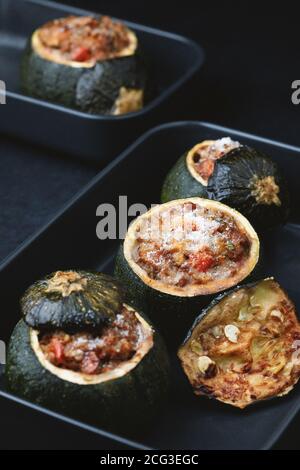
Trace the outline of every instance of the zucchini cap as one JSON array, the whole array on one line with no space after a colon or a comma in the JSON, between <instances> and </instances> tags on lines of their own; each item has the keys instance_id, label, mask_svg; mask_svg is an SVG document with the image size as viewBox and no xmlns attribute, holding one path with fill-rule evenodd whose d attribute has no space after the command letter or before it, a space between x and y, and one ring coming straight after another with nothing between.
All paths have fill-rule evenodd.
<instances>
[{"instance_id":1,"label":"zucchini cap","mask_svg":"<svg viewBox=\"0 0 300 470\"><path fill-rule=\"evenodd\" d=\"M30 327L42 330L49 330L60 329L71 332L83 330L94 331L100 330L103 326L114 319L121 308L123 301L123 289L120 283L109 275L76 270L57 271L36 282L28 288L21 300L21 308L24 320Z\"/></svg>"}]
</instances>

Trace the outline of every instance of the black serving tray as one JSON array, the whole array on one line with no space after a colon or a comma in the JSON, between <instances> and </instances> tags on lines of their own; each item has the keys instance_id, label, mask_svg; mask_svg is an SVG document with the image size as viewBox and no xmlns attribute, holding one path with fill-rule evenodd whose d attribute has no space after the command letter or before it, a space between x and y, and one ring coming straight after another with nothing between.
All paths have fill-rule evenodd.
<instances>
[{"instance_id":1,"label":"black serving tray","mask_svg":"<svg viewBox=\"0 0 300 470\"><path fill-rule=\"evenodd\" d=\"M0 131L21 137L72 155L97 161L102 166L114 157L139 135L154 125L164 121L172 110L176 110L183 95L186 83L203 63L204 55L200 46L184 37L130 22L125 23L135 30L148 60L156 90L154 98L143 110L122 116L114 116L92 115L26 96L20 91L19 78L19 68L22 51L32 31L48 20L71 14L90 14L87 11L42 0L0 0L0 80L5 80L7 92L7 104L0 107Z\"/></svg>"},{"instance_id":2,"label":"black serving tray","mask_svg":"<svg viewBox=\"0 0 300 470\"><path fill-rule=\"evenodd\" d=\"M198 141L228 136L269 153L282 168L288 179L292 198L292 209L290 221L285 227L271 233L266 240L264 271L265 276L274 275L287 290L299 309L300 305L300 201L298 176L300 169L300 148L290 146L211 124L195 122L178 122L157 127L143 136L96 177L45 227L21 247L0 266L1 339L7 341L15 324L20 316L18 301L25 288L36 279L53 270L76 267L91 268L112 273L114 257L119 241L115 240L100 241L96 236L96 224L100 220L96 213L97 207L104 202L118 206L119 195L128 196L128 204L141 203L148 205L159 201L160 187L165 174L180 155ZM26 402L6 392L3 376L0 385L0 408L1 424L6 432L2 439L14 448L35 448L39 445L82 448L111 448L211 449L268 449L274 444L300 409L300 390L299 385L286 397L254 405L244 410L239 410L223 404L194 396L178 363L175 350L171 350L172 380L171 395L164 412L150 429L137 429L134 435L121 437L106 433L102 430L88 426Z\"/></svg>"}]
</instances>

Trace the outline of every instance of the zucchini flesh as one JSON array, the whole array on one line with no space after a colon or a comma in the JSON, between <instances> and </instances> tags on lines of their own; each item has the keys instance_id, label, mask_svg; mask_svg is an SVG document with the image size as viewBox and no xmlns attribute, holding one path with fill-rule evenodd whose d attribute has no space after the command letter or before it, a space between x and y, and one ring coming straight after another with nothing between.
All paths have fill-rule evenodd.
<instances>
[{"instance_id":1,"label":"zucchini flesh","mask_svg":"<svg viewBox=\"0 0 300 470\"><path fill-rule=\"evenodd\" d=\"M300 326L292 303L276 281L272 279L265 279L253 285L239 288L224 296L209 307L195 324L190 335L178 353L184 370L192 386L196 395L205 395L236 407L243 408L257 401L286 394L293 388L300 376L300 365L297 355L300 338Z\"/></svg>"}]
</instances>

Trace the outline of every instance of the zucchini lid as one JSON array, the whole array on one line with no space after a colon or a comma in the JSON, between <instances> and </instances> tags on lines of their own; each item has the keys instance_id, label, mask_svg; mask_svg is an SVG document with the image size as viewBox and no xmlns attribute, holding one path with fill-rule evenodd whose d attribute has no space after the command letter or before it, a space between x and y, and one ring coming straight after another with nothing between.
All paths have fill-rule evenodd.
<instances>
[{"instance_id":1,"label":"zucchini lid","mask_svg":"<svg viewBox=\"0 0 300 470\"><path fill-rule=\"evenodd\" d=\"M203 295L207 295L227 289L239 283L251 273L257 264L259 257L259 249L260 245L258 237L255 231L246 218L241 214L235 210L227 206L216 201L194 197L195 198L179 199L156 206L137 218L130 226L124 241L123 250L124 257L130 268L141 281L147 286L160 292L174 296L187 297L193 297ZM151 278L147 273L134 259L133 255L138 234L142 223L145 219L154 220L162 210L182 205L185 204L197 204L201 207L208 209L217 210L233 218L239 228L244 230L250 242L250 249L248 258L240 270L228 278L223 279L213 280L205 284L189 285L182 287L174 285L166 284L162 281Z\"/></svg>"},{"instance_id":2,"label":"zucchini lid","mask_svg":"<svg viewBox=\"0 0 300 470\"><path fill-rule=\"evenodd\" d=\"M195 321L178 353L179 359L196 395L204 395L239 408L243 408L257 401L287 394L297 382L300 376L300 364L296 354L299 349L300 327L293 304L278 283L272 277L257 282L237 287L213 300L209 306L205 308Z\"/></svg>"},{"instance_id":3,"label":"zucchini lid","mask_svg":"<svg viewBox=\"0 0 300 470\"><path fill-rule=\"evenodd\" d=\"M276 164L268 157L264 154L254 149L247 146L242 146L232 150L220 159L215 162L214 171L208 182L207 191L209 199L217 200L234 208L243 213L255 227L262 229L270 228L279 224L286 222L289 212L289 196L287 185Z\"/></svg>"},{"instance_id":4,"label":"zucchini lid","mask_svg":"<svg viewBox=\"0 0 300 470\"><path fill-rule=\"evenodd\" d=\"M123 303L123 289L120 283L110 276L100 273L96 273L74 270L67 271L57 271L36 282L28 288L21 300L21 308L24 320L30 327L40 330L53 330L58 329L71 332L83 330L90 331L100 330L103 326L114 319L121 308Z\"/></svg>"}]
</instances>

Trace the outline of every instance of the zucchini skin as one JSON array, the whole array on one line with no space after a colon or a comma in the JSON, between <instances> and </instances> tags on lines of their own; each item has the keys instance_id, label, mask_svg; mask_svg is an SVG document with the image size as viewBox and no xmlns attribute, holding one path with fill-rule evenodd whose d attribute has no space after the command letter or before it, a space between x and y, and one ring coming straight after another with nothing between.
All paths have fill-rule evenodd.
<instances>
[{"instance_id":1,"label":"zucchini skin","mask_svg":"<svg viewBox=\"0 0 300 470\"><path fill-rule=\"evenodd\" d=\"M22 59L21 68L21 88L27 95L52 102L84 112L95 114L111 114L113 106L118 96L121 87L129 88L146 89L147 83L147 73L143 58L138 49L134 55L97 62L93 68L77 68L57 63L44 59L34 51L29 40Z\"/></svg>"},{"instance_id":2,"label":"zucchini skin","mask_svg":"<svg viewBox=\"0 0 300 470\"><path fill-rule=\"evenodd\" d=\"M30 328L21 319L13 331L8 349L6 369L7 384L10 391L23 398L39 405L104 428L113 431L132 431L139 426L149 422L160 410L167 396L169 383L169 365L168 358L164 344L158 334L154 332L154 344L152 348L137 366L123 377L100 384L86 385L78 385L61 379L42 367L33 350L30 343Z\"/></svg>"},{"instance_id":3,"label":"zucchini skin","mask_svg":"<svg viewBox=\"0 0 300 470\"><path fill-rule=\"evenodd\" d=\"M161 202L163 203L168 202L172 200L185 198L190 197L202 197L207 198L207 190L205 186L204 186L191 175L187 167L186 163L186 159L188 152L186 152L183 156L182 155L169 172L166 177L163 184L161 195Z\"/></svg>"}]
</instances>

